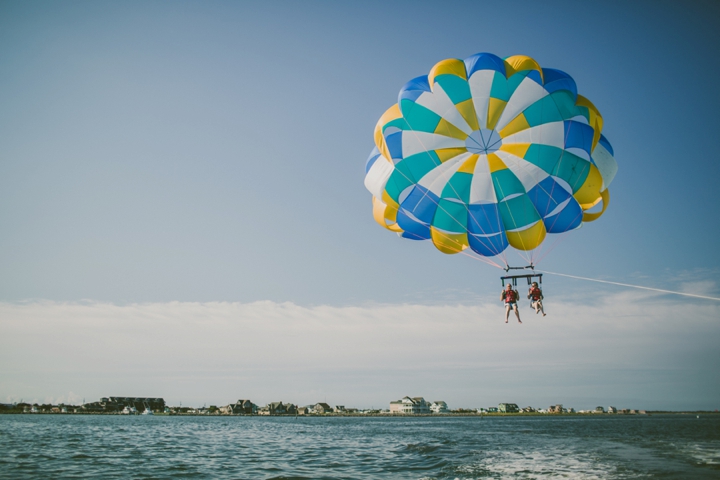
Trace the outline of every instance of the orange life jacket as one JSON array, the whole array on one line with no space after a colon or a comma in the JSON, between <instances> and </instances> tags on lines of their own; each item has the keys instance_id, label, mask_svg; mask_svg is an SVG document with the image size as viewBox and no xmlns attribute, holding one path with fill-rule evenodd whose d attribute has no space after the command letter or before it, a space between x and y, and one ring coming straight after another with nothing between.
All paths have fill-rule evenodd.
<instances>
[{"instance_id":1,"label":"orange life jacket","mask_svg":"<svg viewBox=\"0 0 720 480\"><path fill-rule=\"evenodd\" d=\"M542 293L540 289L536 287L532 287L529 293L532 299L536 301L540 299L542 295Z\"/></svg>"},{"instance_id":2,"label":"orange life jacket","mask_svg":"<svg viewBox=\"0 0 720 480\"><path fill-rule=\"evenodd\" d=\"M514 290L503 290L503 295L505 303L514 303L516 299L516 294Z\"/></svg>"}]
</instances>

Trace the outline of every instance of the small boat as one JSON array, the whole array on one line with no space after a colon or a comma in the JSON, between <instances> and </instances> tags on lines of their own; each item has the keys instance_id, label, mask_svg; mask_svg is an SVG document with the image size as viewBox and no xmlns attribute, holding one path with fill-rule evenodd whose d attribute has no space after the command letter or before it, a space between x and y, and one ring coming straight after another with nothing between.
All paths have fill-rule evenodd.
<instances>
[{"instance_id":1,"label":"small boat","mask_svg":"<svg viewBox=\"0 0 720 480\"><path fill-rule=\"evenodd\" d=\"M140 414L145 415L154 415L153 411L148 407L146 406L144 411Z\"/></svg>"},{"instance_id":2,"label":"small boat","mask_svg":"<svg viewBox=\"0 0 720 480\"><path fill-rule=\"evenodd\" d=\"M133 415L137 414L137 410L134 407L130 406L125 406L123 410L119 413L125 415Z\"/></svg>"}]
</instances>

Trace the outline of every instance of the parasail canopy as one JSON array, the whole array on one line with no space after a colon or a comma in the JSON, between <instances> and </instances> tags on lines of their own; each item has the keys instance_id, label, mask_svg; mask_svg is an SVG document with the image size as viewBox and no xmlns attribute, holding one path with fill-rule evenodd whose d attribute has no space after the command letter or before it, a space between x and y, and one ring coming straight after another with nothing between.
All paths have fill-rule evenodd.
<instances>
[{"instance_id":1,"label":"parasail canopy","mask_svg":"<svg viewBox=\"0 0 720 480\"><path fill-rule=\"evenodd\" d=\"M400 90L398 101L382 115L375 129L375 146L366 164L365 186L373 195L373 214L378 223L408 239L431 240L438 250L450 254L470 249L482 256L498 256L509 246L525 251L537 248L549 233L563 233L599 218L609 203L608 187L617 171L612 146L602 134L603 119L596 107L586 98L578 94L575 82L569 75L559 70L542 68L530 57L518 55L503 59L488 53L479 53L464 60L450 59L437 63L428 74L411 80ZM602 210L595 212L586 212L601 202Z\"/></svg>"}]
</instances>

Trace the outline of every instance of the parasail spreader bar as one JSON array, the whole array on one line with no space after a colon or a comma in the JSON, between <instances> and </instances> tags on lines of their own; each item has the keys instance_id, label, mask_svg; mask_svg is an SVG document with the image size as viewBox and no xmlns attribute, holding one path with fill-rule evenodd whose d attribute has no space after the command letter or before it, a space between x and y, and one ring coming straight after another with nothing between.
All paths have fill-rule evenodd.
<instances>
[{"instance_id":1,"label":"parasail spreader bar","mask_svg":"<svg viewBox=\"0 0 720 480\"><path fill-rule=\"evenodd\" d=\"M511 275L500 277L504 288L507 279L507 283L512 283L513 286L517 286L517 279L521 279L523 278L527 279L527 284L531 285L534 278L537 278L540 285L542 285L542 279L543 273L535 273L531 274L525 274Z\"/></svg>"}]
</instances>

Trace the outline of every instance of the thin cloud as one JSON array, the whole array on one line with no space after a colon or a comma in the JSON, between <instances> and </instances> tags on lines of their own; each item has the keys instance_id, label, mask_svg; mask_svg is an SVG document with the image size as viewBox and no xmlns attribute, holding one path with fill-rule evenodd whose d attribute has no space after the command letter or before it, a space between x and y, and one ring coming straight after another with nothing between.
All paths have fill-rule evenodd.
<instances>
[{"instance_id":1,"label":"thin cloud","mask_svg":"<svg viewBox=\"0 0 720 480\"><path fill-rule=\"evenodd\" d=\"M258 403L281 400L303 404L317 402L330 395L338 403L359 406L381 405L406 394L443 397L458 406L493 404L508 396L524 398L527 403L543 402L559 395L580 400L586 392L609 389L603 394L611 398L643 398L636 384L639 378L651 382L645 404L715 408L711 403L719 394L717 386L676 391L683 381L692 386L695 378L716 371L720 365L715 346L720 338L720 305L709 301L683 302L650 293L625 291L614 295L595 296L590 305L573 298L547 299L548 316L542 318L521 301L522 326L511 317L506 325L501 304L447 305L302 306L291 303L178 302L119 305L89 302L75 303L37 302L18 304L0 303L0 387L8 397L67 398L55 392L80 392L86 399L118 394L157 396L187 403L227 403L248 396Z\"/></svg>"}]
</instances>

